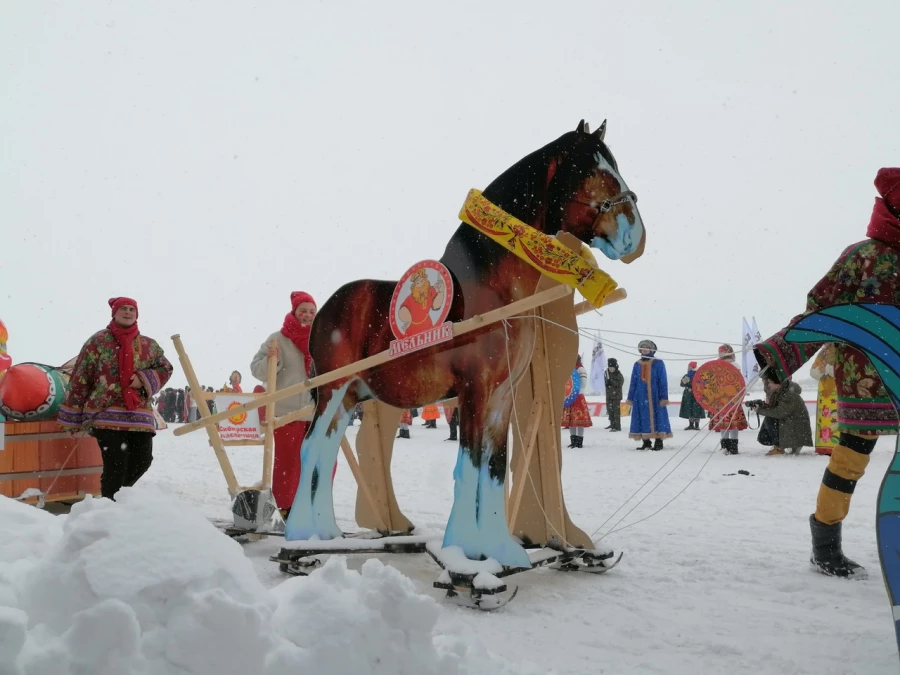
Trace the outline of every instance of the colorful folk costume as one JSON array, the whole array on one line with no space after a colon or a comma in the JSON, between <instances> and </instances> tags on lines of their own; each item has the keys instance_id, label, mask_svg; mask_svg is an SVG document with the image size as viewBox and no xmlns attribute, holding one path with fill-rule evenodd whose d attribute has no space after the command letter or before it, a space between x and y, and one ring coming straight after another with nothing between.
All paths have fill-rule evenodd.
<instances>
[{"instance_id":1,"label":"colorful folk costume","mask_svg":"<svg viewBox=\"0 0 900 675\"><path fill-rule=\"evenodd\" d=\"M815 441L815 454L830 456L834 447L838 444L839 435L837 427L837 390L834 375L834 367L835 351L833 343L829 343L818 354L811 368L811 376L818 381L818 390Z\"/></svg>"},{"instance_id":2,"label":"colorful folk costume","mask_svg":"<svg viewBox=\"0 0 900 675\"><path fill-rule=\"evenodd\" d=\"M65 429L89 433L97 439L103 459L103 472L101 476L101 496L112 500L121 487L133 486L152 464L152 441L157 427L150 400L172 376L173 368L156 341L140 334L137 323L138 309L134 299L119 297L108 300L113 317L108 327L94 334L82 347L73 370L69 389L58 415L58 422ZM131 313L124 316L119 310Z\"/></svg>"},{"instance_id":3,"label":"colorful folk costume","mask_svg":"<svg viewBox=\"0 0 900 675\"><path fill-rule=\"evenodd\" d=\"M410 409L404 409L401 415L399 426L399 430L397 438L410 439L410 433L409 429L412 422L412 413Z\"/></svg>"},{"instance_id":4,"label":"colorful folk costume","mask_svg":"<svg viewBox=\"0 0 900 675\"><path fill-rule=\"evenodd\" d=\"M445 403L443 406L444 414L450 430L450 436L444 440L453 441L458 441L459 412L458 411L458 406L455 405L449 406Z\"/></svg>"},{"instance_id":5,"label":"colorful folk costume","mask_svg":"<svg viewBox=\"0 0 900 675\"><path fill-rule=\"evenodd\" d=\"M631 423L629 437L636 440L644 440L640 450L646 449L663 450L663 439L672 437L667 408L668 404L668 387L666 370L663 361L655 358L657 347L651 340L642 340L638 346L642 358L635 363L632 372L627 400L631 405Z\"/></svg>"},{"instance_id":6,"label":"colorful folk costume","mask_svg":"<svg viewBox=\"0 0 900 675\"><path fill-rule=\"evenodd\" d=\"M561 426L570 429L570 443L569 448L583 448L583 441L584 429L593 425L585 397L582 392L586 390L588 377L579 355L576 360L576 370L580 379L580 391L570 406L564 408Z\"/></svg>"},{"instance_id":7,"label":"colorful folk costume","mask_svg":"<svg viewBox=\"0 0 900 675\"><path fill-rule=\"evenodd\" d=\"M739 432L748 428L748 424L742 406L745 384L741 376L740 383L741 395L719 412L710 416L709 430L721 432L720 446L726 454L733 455L739 454ZM719 358L734 365L735 359L734 349L729 345L725 344L720 346L718 350Z\"/></svg>"},{"instance_id":8,"label":"colorful folk costume","mask_svg":"<svg viewBox=\"0 0 900 675\"><path fill-rule=\"evenodd\" d=\"M621 404L623 396L624 379L624 375L620 372L617 359L609 358L607 365L607 369L604 375L606 406L610 425L606 428L613 432L621 431Z\"/></svg>"},{"instance_id":9,"label":"colorful folk costume","mask_svg":"<svg viewBox=\"0 0 900 675\"><path fill-rule=\"evenodd\" d=\"M855 486L864 473L879 435L896 435L898 431L897 413L882 382L873 366L861 351L842 343L834 345L834 374L837 391L837 429L840 435L823 476L814 513L809 518L813 546L810 562L816 570L827 575L863 579L868 575L859 564L845 557L842 551L841 524L848 512ZM840 304L850 304L860 301L896 305L900 289L897 271L900 267L900 167L878 170L875 183L878 194L867 231L868 238L846 248L824 277L808 293L806 313L791 320L791 327L809 313ZM788 343L784 338L789 327L756 346L755 353L759 364L765 367L764 377L780 382L790 377L822 347L821 343L798 344Z\"/></svg>"},{"instance_id":10,"label":"colorful folk costume","mask_svg":"<svg viewBox=\"0 0 900 675\"><path fill-rule=\"evenodd\" d=\"M424 422L423 427L435 429L437 428L437 421L440 416L440 410L436 404L432 404L423 406L422 413L422 418Z\"/></svg>"},{"instance_id":11,"label":"colorful folk costume","mask_svg":"<svg viewBox=\"0 0 900 675\"><path fill-rule=\"evenodd\" d=\"M697 370L697 362L689 362L687 374L682 377L680 384L684 388L680 410L678 417L689 420L689 426L684 430L699 430L699 420L705 418L705 412L696 399L693 392L692 383Z\"/></svg>"},{"instance_id":12,"label":"colorful folk costume","mask_svg":"<svg viewBox=\"0 0 900 675\"><path fill-rule=\"evenodd\" d=\"M290 294L292 310L284 317L282 328L267 337L251 361L251 375L261 381L266 383L268 375L268 352L270 343L274 340L277 346L276 390L280 390L306 380L312 371L312 360L309 353L309 338L312 324L303 324L298 317L298 307L303 303L316 304L311 295L300 290ZM272 494L278 507L286 518L293 503L301 473L301 445L309 424L304 421L293 421L274 430L274 455L272 485ZM313 403L309 392L303 392L280 400L275 403L275 417L283 417ZM240 373L235 370L231 377L232 390L240 391ZM335 464L332 481L336 472L337 464Z\"/></svg>"}]
</instances>

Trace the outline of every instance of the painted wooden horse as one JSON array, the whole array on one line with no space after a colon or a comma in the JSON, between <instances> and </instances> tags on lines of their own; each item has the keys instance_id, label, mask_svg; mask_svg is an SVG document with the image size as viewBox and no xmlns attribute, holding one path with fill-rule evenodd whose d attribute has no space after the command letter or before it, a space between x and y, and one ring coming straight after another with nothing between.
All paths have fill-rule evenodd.
<instances>
[{"instance_id":1,"label":"painted wooden horse","mask_svg":"<svg viewBox=\"0 0 900 675\"><path fill-rule=\"evenodd\" d=\"M330 477L340 443L357 402L373 398L398 408L411 408L458 396L460 413L459 452L454 474L454 501L442 546L459 546L468 558L476 560L492 558L506 566L531 567L526 552L509 534L505 511L505 490L508 432L515 382L528 367L535 339L534 321L519 321L491 326L318 388L315 393L316 411L301 448L302 472L297 494L286 525L287 540L329 539L343 536L334 519ZM604 142L606 123L591 134L582 120L577 128L522 159L494 180L482 194L488 201L548 236L566 231L613 259L630 263L642 254L646 236L634 196L619 173L616 160ZM449 241L440 262L452 273L453 295L448 321L457 322L533 295L541 272L463 222ZM359 280L344 285L320 308L311 331L310 349L317 373L328 372L387 349L393 337L388 316L396 281Z\"/></svg>"}]
</instances>

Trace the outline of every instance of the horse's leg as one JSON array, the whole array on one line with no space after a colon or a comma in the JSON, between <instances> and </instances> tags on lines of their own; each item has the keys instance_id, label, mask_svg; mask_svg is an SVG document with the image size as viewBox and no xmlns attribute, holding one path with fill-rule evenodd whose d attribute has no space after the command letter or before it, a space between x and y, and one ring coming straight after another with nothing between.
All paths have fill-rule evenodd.
<instances>
[{"instance_id":1,"label":"horse's leg","mask_svg":"<svg viewBox=\"0 0 900 675\"><path fill-rule=\"evenodd\" d=\"M512 401L508 380L488 396L460 397L460 411L466 411L460 422L460 448L454 474L454 503L445 533L443 547L459 546L468 558L476 560L493 558L503 565L513 567L532 567L525 549L510 535L505 512L505 482L509 419Z\"/></svg>"},{"instance_id":2,"label":"horse's leg","mask_svg":"<svg viewBox=\"0 0 900 675\"><path fill-rule=\"evenodd\" d=\"M362 383L358 381L348 381L334 388L327 385L318 389L316 412L301 446L301 470L300 483L286 525L285 540L307 540L315 536L324 540L342 537L343 531L337 526L334 515L332 487L332 473L341 442L351 418L354 407L359 398L357 392Z\"/></svg>"}]
</instances>

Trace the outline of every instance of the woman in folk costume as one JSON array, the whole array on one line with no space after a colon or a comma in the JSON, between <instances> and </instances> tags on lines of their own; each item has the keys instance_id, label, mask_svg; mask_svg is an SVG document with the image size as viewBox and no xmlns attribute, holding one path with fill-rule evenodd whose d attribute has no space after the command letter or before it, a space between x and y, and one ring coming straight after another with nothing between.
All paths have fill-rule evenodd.
<instances>
[{"instance_id":1,"label":"woman in folk costume","mask_svg":"<svg viewBox=\"0 0 900 675\"><path fill-rule=\"evenodd\" d=\"M137 323L138 313L137 303L131 298L119 297L108 300L113 318L106 328L94 334L83 346L76 360L67 394L58 414L58 423L71 434L81 431L89 433L97 439L102 455L101 496L111 499L121 487L134 485L152 464L152 440L155 434L156 425L150 400L172 376L173 368L156 341L140 334Z\"/></svg>"},{"instance_id":2,"label":"woman in folk costume","mask_svg":"<svg viewBox=\"0 0 900 675\"><path fill-rule=\"evenodd\" d=\"M846 518L857 482L863 476L878 437L898 434L897 412L881 379L865 354L850 345L838 343L834 346L834 374L837 391L837 415L838 443L833 449L819 489L815 511L809 518L812 542L811 565L825 575L858 579L867 577L865 569L842 553L842 522ZM821 280L812 288L807 297L806 312L792 319L789 326L754 348L757 361L766 368L762 377L783 383L824 345L817 343L797 345L785 342L786 331L808 314L840 304L851 304L860 301L897 305L900 294L900 281L897 271L900 266L900 168L882 168L877 173L874 183L878 193L866 233L867 238L846 248Z\"/></svg>"},{"instance_id":3,"label":"woman in folk costume","mask_svg":"<svg viewBox=\"0 0 900 675\"><path fill-rule=\"evenodd\" d=\"M435 404L431 404L423 407L422 413L422 417L425 427L435 429L437 428L436 422L440 415L439 407Z\"/></svg>"},{"instance_id":4,"label":"woman in folk costume","mask_svg":"<svg viewBox=\"0 0 900 675\"><path fill-rule=\"evenodd\" d=\"M663 439L672 437L667 408L668 404L668 387L666 370L663 361L655 358L657 347L651 340L642 340L638 346L642 358L635 363L632 372L627 400L631 407L631 417L630 438L644 441L639 450L650 449L663 450Z\"/></svg>"},{"instance_id":5,"label":"woman in folk costume","mask_svg":"<svg viewBox=\"0 0 900 675\"><path fill-rule=\"evenodd\" d=\"M412 422L412 414L410 409L404 409L402 412L399 424L399 430L397 438L410 439L410 433L409 429Z\"/></svg>"},{"instance_id":6,"label":"woman in folk costume","mask_svg":"<svg viewBox=\"0 0 900 675\"><path fill-rule=\"evenodd\" d=\"M242 379L241 373L235 369L230 376L229 381L229 385L226 385L222 390L228 392L242 393L242 389L241 385Z\"/></svg>"},{"instance_id":7,"label":"woman in folk costume","mask_svg":"<svg viewBox=\"0 0 900 675\"><path fill-rule=\"evenodd\" d=\"M682 377L680 384L684 389L679 416L689 420L689 426L684 430L699 430L699 419L705 419L705 412L695 398L692 385L697 369L697 362L689 362L686 375Z\"/></svg>"},{"instance_id":8,"label":"woman in folk costume","mask_svg":"<svg viewBox=\"0 0 900 675\"><path fill-rule=\"evenodd\" d=\"M744 377L738 373L740 393L721 410L717 413L710 415L709 429L716 432L721 432L720 447L729 455L739 454L739 432L748 428L747 420L742 408L745 385ZM718 349L719 359L732 364L737 360L732 346L724 343Z\"/></svg>"},{"instance_id":9,"label":"woman in folk costume","mask_svg":"<svg viewBox=\"0 0 900 675\"><path fill-rule=\"evenodd\" d=\"M291 292L291 310L285 317L281 329L269 336L261 346L251 362L251 373L258 380L266 383L268 374L268 357L277 358L276 391L307 380L311 375L313 366L309 351L309 338L312 324L316 314L316 304L311 295L301 291ZM272 490L276 504L286 518L293 503L300 478L301 468L301 445L309 423L305 421L295 421L274 430L274 456ZM280 400L275 403L275 417L281 417L312 404L310 392L306 391ZM232 386L239 385L240 381L236 382L232 376ZM337 467L335 463L332 480ZM276 345L269 346L274 339Z\"/></svg>"},{"instance_id":10,"label":"woman in folk costume","mask_svg":"<svg viewBox=\"0 0 900 675\"><path fill-rule=\"evenodd\" d=\"M815 454L830 456L834 447L838 444L837 415L837 391L834 373L835 345L829 342L818 354L811 368L811 376L818 381L817 416L815 439Z\"/></svg>"},{"instance_id":11,"label":"woman in folk costume","mask_svg":"<svg viewBox=\"0 0 900 675\"><path fill-rule=\"evenodd\" d=\"M586 390L588 377L580 356L577 356L575 370L578 374L580 381L580 390L572 404L564 409L561 426L570 430L570 443L569 448L583 448L583 442L584 428L593 426L586 400L582 392Z\"/></svg>"}]
</instances>

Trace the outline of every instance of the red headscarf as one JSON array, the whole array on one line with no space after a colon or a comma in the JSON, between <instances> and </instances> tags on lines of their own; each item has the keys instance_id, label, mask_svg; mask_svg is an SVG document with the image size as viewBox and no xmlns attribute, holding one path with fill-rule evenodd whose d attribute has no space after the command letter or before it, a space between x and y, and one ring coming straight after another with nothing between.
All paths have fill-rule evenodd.
<instances>
[{"instance_id":1,"label":"red headscarf","mask_svg":"<svg viewBox=\"0 0 900 675\"><path fill-rule=\"evenodd\" d=\"M875 203L867 231L867 236L891 245L900 246L900 221L898 217L900 213L900 168L883 168L878 171L874 183L876 188L881 196L876 198Z\"/></svg>"},{"instance_id":2,"label":"red headscarf","mask_svg":"<svg viewBox=\"0 0 900 675\"><path fill-rule=\"evenodd\" d=\"M136 390L129 385L134 374L134 350L133 346L134 338L140 335L137 322L127 328L119 326L113 318L108 326L118 345L118 360L119 378L125 409L134 410L140 406L141 400ZM137 304L133 299L125 297L110 298L108 302L113 316L119 308L126 305L134 306L137 316Z\"/></svg>"},{"instance_id":3,"label":"red headscarf","mask_svg":"<svg viewBox=\"0 0 900 675\"><path fill-rule=\"evenodd\" d=\"M300 322L295 315L296 310L300 303L307 302L315 305L316 303L310 294L300 291L291 292L291 297L292 311L286 315L284 321L281 331L301 352L304 356L307 377L311 372L312 361L309 351L309 341L311 326L302 326Z\"/></svg>"}]
</instances>

